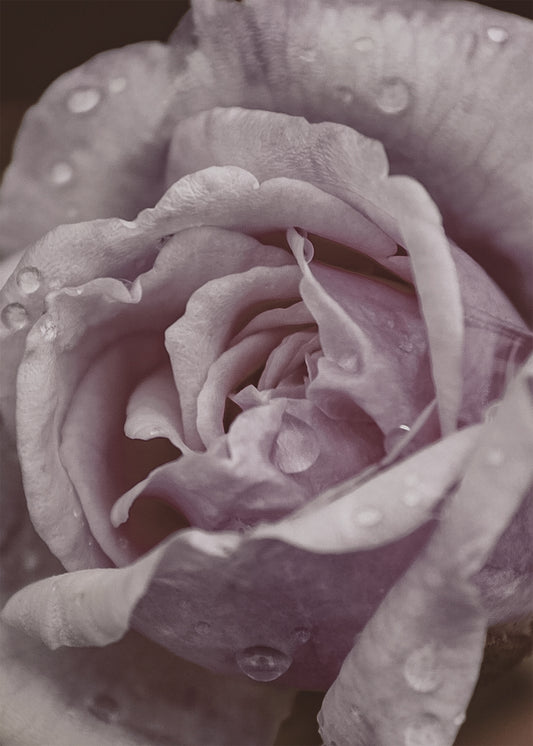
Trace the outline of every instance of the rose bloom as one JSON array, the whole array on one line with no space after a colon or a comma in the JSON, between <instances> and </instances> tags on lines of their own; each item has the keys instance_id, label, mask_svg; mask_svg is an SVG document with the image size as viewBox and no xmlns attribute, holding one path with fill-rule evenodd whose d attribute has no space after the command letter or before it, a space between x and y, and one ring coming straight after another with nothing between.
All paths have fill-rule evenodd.
<instances>
[{"instance_id":1,"label":"rose bloom","mask_svg":"<svg viewBox=\"0 0 533 746\"><path fill-rule=\"evenodd\" d=\"M0 739L7 746L272 744L298 689L327 691L318 719L327 746L451 746L479 675L488 628L513 630L519 643L511 662L528 648L527 620L532 611L532 335L527 325L531 274L531 97L527 95L532 26L523 19L463 2L307 0L195 0L168 43L147 42L104 53L59 78L25 117L1 191L0 232L7 253L1 297L1 398L5 468L2 485L2 652Z\"/></svg>"}]
</instances>

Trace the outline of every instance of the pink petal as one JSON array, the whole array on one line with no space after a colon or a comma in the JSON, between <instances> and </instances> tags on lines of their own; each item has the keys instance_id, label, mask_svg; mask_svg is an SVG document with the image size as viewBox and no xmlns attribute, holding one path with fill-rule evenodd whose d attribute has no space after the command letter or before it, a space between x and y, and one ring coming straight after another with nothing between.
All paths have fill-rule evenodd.
<instances>
[{"instance_id":1,"label":"pink petal","mask_svg":"<svg viewBox=\"0 0 533 746\"><path fill-rule=\"evenodd\" d=\"M185 314L168 329L165 335L165 341L181 403L185 441L190 448L202 448L202 443L196 427L197 410L197 398L206 379L210 367L229 343L239 323L246 323L261 307L284 304L298 296L299 271L296 266L269 267L259 266L242 273L224 276L206 283L190 297ZM275 253L273 263L278 264Z\"/></svg>"},{"instance_id":2,"label":"pink petal","mask_svg":"<svg viewBox=\"0 0 533 746\"><path fill-rule=\"evenodd\" d=\"M131 633L121 641L105 648L48 650L41 644L2 624L0 628L0 739L11 746L39 746L45 742L60 746L100 746L111 743L115 746L137 746L141 743L157 746L179 743L247 746L251 743L267 746L273 742L279 725L289 712L293 691L276 688L266 688L245 680L222 678L175 657L135 633ZM27 707L31 701L31 718Z\"/></svg>"},{"instance_id":3,"label":"pink petal","mask_svg":"<svg viewBox=\"0 0 533 746\"><path fill-rule=\"evenodd\" d=\"M181 419L179 398L176 391L170 366L165 364L147 377L138 385L129 399L127 407L127 417L123 432L130 438L148 440L157 437L166 437L177 448L184 452L188 450L184 444L181 429Z\"/></svg>"},{"instance_id":4,"label":"pink petal","mask_svg":"<svg viewBox=\"0 0 533 746\"><path fill-rule=\"evenodd\" d=\"M434 742L445 745L451 744L463 719L463 714L477 678L485 640L488 611L472 579L485 563L492 549L522 503L533 478L530 452L533 441L533 419L530 408L532 363L531 358L507 394L494 420L484 426L459 487L446 506L441 519L426 549L391 591L363 632L344 664L337 680L325 698L322 713L322 731L325 741L333 740L340 746L393 742L401 734L407 744Z\"/></svg>"},{"instance_id":5,"label":"pink petal","mask_svg":"<svg viewBox=\"0 0 533 746\"><path fill-rule=\"evenodd\" d=\"M394 176L388 183L389 196L395 205L401 232L411 259L414 281L427 330L433 380L435 387L442 433L448 435L456 426L462 399L462 375L464 332L463 310L456 267L452 258L448 241L442 228L440 214L422 187L411 179Z\"/></svg>"},{"instance_id":6,"label":"pink petal","mask_svg":"<svg viewBox=\"0 0 533 746\"><path fill-rule=\"evenodd\" d=\"M218 4L217 0L194 0L193 12L204 64L209 65L220 105L279 111L306 117L310 121L339 122L383 143L395 173L406 173L422 181L443 213L447 233L477 259L522 309L530 310L529 295L532 267L529 256L533 239L530 216L531 190L531 96L523 96L530 88L529 54L533 25L523 18L470 3L412 3L407 0L384 5L354 3L324 4L319 0L298 0L289 4L281 0L256 0L242 4Z\"/></svg>"}]
</instances>

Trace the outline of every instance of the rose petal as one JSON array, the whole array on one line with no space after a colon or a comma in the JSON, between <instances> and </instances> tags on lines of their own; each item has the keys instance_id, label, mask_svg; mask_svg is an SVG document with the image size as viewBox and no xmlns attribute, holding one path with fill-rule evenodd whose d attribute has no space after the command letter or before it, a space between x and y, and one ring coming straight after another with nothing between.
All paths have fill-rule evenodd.
<instances>
[{"instance_id":1,"label":"rose petal","mask_svg":"<svg viewBox=\"0 0 533 746\"><path fill-rule=\"evenodd\" d=\"M432 397L433 393L428 373L426 338L415 298L372 279L321 265L307 264L302 255L304 239L294 231L289 231L288 240L296 254L303 276L300 290L302 297L318 324L320 339L325 358L318 363L319 372L309 389L309 397L321 407L321 388L329 398L331 378L327 372L327 363L332 364L345 379L344 386L337 380L332 388L337 398L346 391L355 404L369 414L386 433L403 423L411 423ZM400 379L405 383L406 379L417 381L416 387L396 384Z\"/></svg>"},{"instance_id":2,"label":"rose petal","mask_svg":"<svg viewBox=\"0 0 533 746\"><path fill-rule=\"evenodd\" d=\"M183 452L187 452L188 448L183 442L183 436L181 432L181 418L179 398L177 394L170 366L165 364L141 382L130 397L127 407L127 417L123 432L130 438L146 440L157 437L167 437L172 444Z\"/></svg>"},{"instance_id":3,"label":"rose petal","mask_svg":"<svg viewBox=\"0 0 533 746\"><path fill-rule=\"evenodd\" d=\"M447 233L460 245L468 249L524 311L531 310L529 287L533 270L529 252L533 239L530 216L531 192L531 96L522 97L531 85L529 58L533 25L524 18L472 4L449 2L413 3L408 0L387 4L328 3L326 8L321 0L270 1L260 0L234 5L211 0L195 0L192 8L204 64L209 65L220 105L279 111L306 117L310 121L342 122L383 143L395 172L411 174L425 185L443 213Z\"/></svg>"},{"instance_id":4,"label":"rose petal","mask_svg":"<svg viewBox=\"0 0 533 746\"><path fill-rule=\"evenodd\" d=\"M343 665L339 677L325 698L322 713L322 729L325 742L348 746L392 742L401 734L407 744L434 742L443 745L451 744L462 721L465 708L477 678L482 656L487 622L487 611L472 579L486 561L489 554L522 502L533 479L533 469L529 455L533 441L533 420L531 406L531 384L533 362L531 358L507 394L493 421L485 425L460 485L448 503L434 535L426 549L388 595L364 631Z\"/></svg>"},{"instance_id":5,"label":"rose petal","mask_svg":"<svg viewBox=\"0 0 533 746\"><path fill-rule=\"evenodd\" d=\"M426 324L431 362L432 376L434 381L442 431L444 435L452 431L456 426L462 399L462 376L464 333L463 311L457 270L451 255L449 244L442 228L440 214L422 187L410 178L392 177L388 184L389 195L395 205L401 232L411 259L415 285L420 301L421 311Z\"/></svg>"},{"instance_id":6,"label":"rose petal","mask_svg":"<svg viewBox=\"0 0 533 746\"><path fill-rule=\"evenodd\" d=\"M144 638L132 633L119 643L100 649L50 651L37 642L1 623L0 642L2 663L0 678L0 739L11 746L41 746L43 739L55 746L100 746L106 742L117 746L165 746L171 743L180 743L247 746L251 743L267 746L273 743L279 725L289 712L293 691L279 688L266 688L234 677L229 681L172 656ZM31 702L31 718L28 717L28 702Z\"/></svg>"}]
</instances>

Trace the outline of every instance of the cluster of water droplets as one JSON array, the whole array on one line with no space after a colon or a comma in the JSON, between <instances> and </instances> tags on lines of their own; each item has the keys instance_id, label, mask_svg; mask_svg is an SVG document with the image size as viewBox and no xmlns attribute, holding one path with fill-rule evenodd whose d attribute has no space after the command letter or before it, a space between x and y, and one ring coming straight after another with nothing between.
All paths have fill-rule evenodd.
<instances>
[{"instance_id":1,"label":"cluster of water droplets","mask_svg":"<svg viewBox=\"0 0 533 746\"><path fill-rule=\"evenodd\" d=\"M12 302L5 306L2 310L0 317L3 326L10 331L16 331L23 328L29 323L30 319L27 309L21 302ZM42 282L42 278L39 271L36 267L28 266L22 268L17 272L16 279L16 283L20 293L24 296L28 296L34 294L40 287Z\"/></svg>"},{"instance_id":2,"label":"cluster of water droplets","mask_svg":"<svg viewBox=\"0 0 533 746\"><path fill-rule=\"evenodd\" d=\"M104 96L102 89L89 85L82 85L70 91L64 102L68 113L75 116L85 116L96 110L102 101ZM49 180L55 187L61 187L70 183L73 179L75 174L73 166L66 160L59 160L52 165L49 172ZM114 95L122 93L127 87L127 79L122 76L115 76L108 81L107 90L109 94ZM75 208L71 207L69 217L75 217L74 212Z\"/></svg>"}]
</instances>

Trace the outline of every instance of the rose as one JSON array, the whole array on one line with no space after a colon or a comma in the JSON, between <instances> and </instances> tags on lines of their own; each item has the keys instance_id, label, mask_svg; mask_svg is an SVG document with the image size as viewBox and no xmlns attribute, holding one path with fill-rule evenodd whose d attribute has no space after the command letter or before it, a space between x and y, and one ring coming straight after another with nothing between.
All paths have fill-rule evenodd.
<instances>
[{"instance_id":1,"label":"rose","mask_svg":"<svg viewBox=\"0 0 533 746\"><path fill-rule=\"evenodd\" d=\"M86 403L100 400L93 395L101 370L78 381L97 351L114 342L102 372L112 375L132 344L117 345L116 338L131 328L164 328L167 321L180 313L173 304L185 302L190 292L203 314L210 312L208 329L218 321L212 312L209 286L183 290L198 271L203 284L213 271L226 275L233 269L231 251L246 255L247 261L282 265L233 282L239 288L249 289L252 276L252 298L265 278L277 286L269 289L284 305L289 297L277 283L285 282L285 292L292 293L291 278L295 273L287 255L273 248L267 251L250 240L232 236L229 246L227 232L207 228L187 230L189 226L216 224L262 234L269 228L301 225L315 233L323 233L348 244L355 232L362 247L398 271L408 260L400 254L392 259L390 237L405 240L412 256L416 283L426 321L433 363L433 372L443 429L452 427L459 402L459 352L462 320L457 292L457 273L462 287L463 301L470 312L462 407L463 424L477 421L483 408L502 384L490 365L502 355L501 343L511 337L513 354L522 354L528 340L524 325L481 272L454 248L455 266L450 263L449 249L424 193L407 179L386 179L379 148L342 127L312 127L286 117L238 111L218 111L183 122L174 133L172 152L168 164L169 183L182 174L222 161L243 166L264 181L285 173L321 188L319 201L312 202L316 193L310 186L294 184L289 194L296 206L280 201L280 183L268 194L269 185L254 191L257 182L238 169L226 168L202 172L176 184L155 210L146 212L131 228L115 221L61 229L28 251L6 288L5 321L11 329L5 349L10 359L5 372L12 375L16 370L22 337L32 321L37 319L51 279L60 285L48 298L48 313L38 320L28 339L26 357L19 370L19 448L25 472L25 481L34 521L69 570L106 562L88 536L86 546L82 542L84 527L76 514L80 507L74 501L62 517L63 500L72 498L71 481L78 493L91 489L93 495L115 488L110 479L121 480L121 476L110 475L109 452L106 467L90 475L79 451L69 452L69 444L82 444L94 449L94 441L100 437L109 439L115 425L115 413L97 429ZM370 480L354 491L352 483L348 494L321 509L314 503L312 512L255 531L254 538L241 541L235 535L187 533L154 552L129 570L71 574L51 585L60 601L45 598L49 585L35 586L14 599L6 612L12 620L17 616L51 643L100 644L121 635L154 569L161 579L174 551L186 564L172 582L196 583L194 575L199 568L213 574L209 579L202 573L196 605L178 609L184 620L181 628L171 628L165 621L176 609L163 609L171 594L167 587L158 600L156 581L147 597L159 605L154 615L147 603L138 607L135 624L176 651L216 669L236 670L233 655L237 651L237 664L256 678L267 678L283 672L293 654L295 660L284 677L305 676L304 685L319 683L310 642L317 647L331 636L329 626L337 619L337 650L330 644L331 670L335 672L350 647L345 640L355 632L354 615L370 617L384 592L391 584L391 565L400 562L400 570L420 552L420 556L402 583L397 583L371 622L365 626L365 632L347 662L325 705L327 738L338 728L337 740L354 731L347 703L343 703L342 713L331 716L348 691L359 690L358 679L350 670L354 657L360 672L370 665L367 677L377 676L385 664L392 670L404 666L405 688L402 698L395 692L396 711L392 707L387 724L380 721L374 703L365 701L367 694L356 691L365 706L358 727L368 742L390 742L400 719L409 714L405 738L446 738L458 726L444 706L459 709L475 679L480 644L486 621L476 604L474 588L463 588L464 580L485 564L486 555L510 519L528 478L526 466L519 456L526 442L528 424L524 414L516 418L516 443L512 439L505 423L525 395L520 377L489 428L465 430ZM299 260L303 279L301 292L321 332L322 365L317 365L311 354L310 364L313 385L308 387L308 401L296 400L286 404L286 390L276 389L270 402L239 398L243 406L255 405L238 417L228 437L235 457L230 470L224 468L223 439L215 440L218 434L212 406L203 409L202 437L211 443L210 462L204 456L183 458L180 463L190 465L175 476L170 490L165 468L155 474L149 485L168 497L175 493L177 477L183 493L189 490L186 505L190 515L195 509L194 496L208 485L208 496L213 494L215 478L224 478L233 492L230 505L207 502L193 517L195 524L220 529L225 519L235 529L239 520L252 523L265 518L272 520L312 496L322 488L359 470L367 462L375 460L378 453L372 453L372 424L364 417L365 436L361 442L370 446L361 463L344 473L346 458L341 450L328 447L328 441L338 436L339 408L343 414L347 402L353 406L346 421L353 422L355 402L388 432L393 404L412 414L409 408L418 405L417 415L427 401L428 368L426 345L417 313L406 309L415 306L394 288L350 277L350 288L357 287L358 297L372 289L368 302L379 322L401 323L410 333L403 339L403 356L391 347L392 332L385 332L349 304L345 273L317 268L312 273L304 261L305 238L291 229L288 240ZM328 582L336 564L353 572L353 557L347 553L339 558L306 556L305 567L300 571L301 553L271 541L274 537L316 552L347 552L382 545L388 548L380 551L381 579L369 589L368 582L358 582L370 596L343 615L328 613L327 604L338 599L339 587L332 594L320 589L320 580ZM506 557L498 575L489 564L478 578L486 605L500 607L492 611L493 619L524 612L522 592L527 576ZM503 468L505 490L510 500L503 515L493 508L488 525L472 525L471 508L464 496L467 487L477 501L480 497L480 484L487 466L500 468L512 458L513 480ZM162 373L138 389L131 401L129 434L146 435L146 402L152 419L178 442L174 423L168 423L168 407L153 406L153 389L168 394ZM422 628L402 609L405 626L402 639L394 638L393 648L388 653L370 641L376 629L386 629L389 618L397 616L403 590L409 592L410 604L435 604L421 616ZM97 88L74 89L79 81L70 79L51 96L51 103L61 99L67 90L75 93L67 102L72 114L86 114L99 105ZM465 486L450 503L442 529L436 534L424 555L419 548L428 541L427 522L441 497L461 477ZM180 241L195 245L204 255L196 271L188 257L179 276L180 297L174 299L167 284L178 271L171 265L180 251ZM399 115L408 102L405 85L389 76L380 105L384 115ZM118 189L111 197L123 202L93 207L92 217L104 209L129 217L137 200L147 197L148 175L139 191L134 183L125 199ZM425 512L414 512L407 518L392 511L389 503L390 485L411 480L418 474L419 485L412 484L405 496L409 508L422 507ZM224 635L212 620L212 629L197 614L205 612L208 595L218 593L226 575L230 584L228 598L209 618L225 621ZM107 521L99 526L98 540L120 565L135 555L135 547L109 544L113 532ZM15 165L5 185L7 207L28 190L28 181L20 178L25 170ZM157 358L150 359L151 351L145 344L139 370L119 368L118 382L125 391L129 380L147 372ZM53 426L49 445L41 443L48 422L63 409L69 409L62 431L65 445L60 453ZM476 216L459 222L454 208L443 199L443 205L450 212L451 231L472 231ZM258 555L264 561L262 581L267 589L241 587L255 577L246 564L257 563ZM275 470L266 467L267 460L259 458L262 443L250 441L250 434L258 433L274 450ZM68 161L51 162L51 181L68 183L71 174ZM255 454L262 473L239 472L238 453L247 437L243 463ZM136 281L128 292L121 283L108 279L91 281L93 277L137 276L142 268L147 271L145 282ZM464 532L469 531L474 551L451 567L445 560L453 550L468 546ZM418 710L423 704L413 691L432 695L432 705L441 717L431 719ZM465 609L462 618L449 623L449 610L439 608L450 596ZM74 240L87 252L80 267L68 263L69 246ZM492 566L508 551L509 540L516 541L517 521L492 557ZM17 212L12 209L5 222L7 234L23 236ZM225 248L221 261L228 261L229 267L215 267L208 250L216 242ZM80 494L87 519L93 530L102 515ZM354 514L364 525L341 533L342 524L358 505L364 507ZM162 248L155 269L151 268L160 237L176 230L179 234ZM263 646L269 641L270 652L241 647L252 631ZM436 588L417 582L422 569L435 585L444 572L449 582ZM327 612L315 615L313 628L301 624L301 618L311 614L319 601ZM356 427L342 437L341 446L346 449L360 433L361 414ZM398 361L404 364L408 383L397 393L394 386L398 378ZM484 385L478 388L479 379L473 380L471 355L481 362L481 352L485 357L479 371ZM263 149L253 155L246 138L259 132ZM166 136L158 111L148 113L156 119L159 150ZM374 364L378 369L373 381L360 373L359 364ZM427 430L412 428L421 446L431 441L433 435ZM28 230L44 230L40 220L58 221L44 210ZM414 388L414 374L407 361L414 359L425 383ZM316 431L322 437L319 450L328 454L313 472L316 456ZM59 626L53 619L43 624L36 618L44 612L64 615ZM487 310L500 321L501 334L487 328ZM43 510L35 500L53 489L54 501ZM424 249L428 242L435 246L431 268L424 265ZM234 18L249 19L251 11L224 6L224 13L239 13ZM197 5L197 21L201 25L203 11L223 12L206 3ZM119 94L125 78L109 76L110 88ZM178 351L183 322L168 337ZM456 688L451 704L441 697L443 685ZM343 106L349 106L350 91L340 86L337 91ZM368 51L370 35L355 40L358 51ZM396 555L391 553L390 542L408 534ZM200 144L211 139L214 149L206 161ZM515 586L502 611L502 596L511 579ZM499 44L493 37L502 39L502 28L493 26L487 40ZM277 608L280 593L273 593L276 584L284 584L283 609ZM265 501L273 495L273 486L283 494L282 504ZM377 505L388 510L389 527L380 521ZM323 142L331 149L320 162L315 158ZM228 115L237 135L237 145L228 136ZM453 677L466 671L466 684L462 690ZM190 57L193 69L202 70L197 52ZM428 293L436 288L444 295L438 304ZM206 108L203 102L195 103L193 94L188 94L191 108ZM312 475L307 484L298 476L283 477L282 473ZM84 317L89 328L84 340L79 339ZM214 399L213 388L204 387L203 399ZM315 434L309 432L309 410L314 414ZM326 119L344 118L344 108L337 108L337 117L327 113ZM61 356L50 355L51 344L62 348ZM294 322L309 323L312 319L299 316L299 305ZM208 202L212 196L224 200L221 208ZM387 406L380 405L381 394L387 384ZM84 617L89 609L96 625L87 625ZM156 159L153 147L145 160L151 166ZM70 391L76 391L77 402L68 408ZM303 595L295 592L302 580L308 580ZM267 620L268 630L259 621L269 604ZM321 677L332 678L327 666L322 664ZM520 301L519 289L513 284L512 299ZM46 478L52 480L52 489L42 482L43 465ZM118 410L121 406L119 389L113 389ZM187 331L199 324L194 312ZM56 523L61 517L67 530L59 532ZM380 697L388 697L387 686L380 685ZM46 400L47 395L58 397L52 408ZM188 442L197 448L201 444L193 442L189 422ZM197 474L200 463L212 474ZM51 375L48 381L38 377L42 370ZM391 12L391 22L400 23L400 16ZM328 193L344 198L340 206ZM446 682L434 679L437 668ZM53 210L61 209L61 201L54 200ZM358 374L357 390L353 390L353 376ZM368 728L375 729L377 735L364 735ZM224 283L213 286L219 296ZM154 177L150 194L159 187ZM81 294L69 287L83 285ZM240 497L244 480L246 502ZM308 579L315 572L316 588ZM346 209L345 201L360 210ZM214 383L221 380L220 365ZM438 339L444 329L448 340ZM449 633L459 638L450 644ZM310 49L303 50L309 64ZM364 191L360 185L364 165ZM229 558L218 556L231 549ZM461 667L454 656L464 657ZM78 249L72 253L81 264ZM122 539L139 539L131 533ZM187 213L181 218L186 197ZM304 452L301 443L313 446ZM292 149L282 140L285 133ZM406 204L411 219L405 220ZM358 327L351 330L355 315ZM520 233L513 222L513 235ZM105 605L111 592L112 605ZM83 153L74 156L83 163ZM216 463L216 468L206 467L206 463ZM80 436L80 425L84 427L83 440ZM291 605L300 607L297 616ZM373 562L371 550L365 556ZM424 590L414 594L413 586ZM135 259L146 264L134 266ZM54 378L58 369L63 378ZM188 392L179 392L186 401ZM393 319L386 316L394 308ZM188 371L184 383L192 379ZM260 489L264 481L270 489ZM274 647L273 639L283 640ZM209 44L209 32L203 44ZM430 485L423 483L431 475ZM441 575L435 575L435 564ZM69 478L65 477L65 461ZM110 607L111 618L105 615ZM341 495L348 490L344 484ZM251 498L256 504L249 508ZM191 633L197 636L190 642Z\"/></svg>"}]
</instances>

